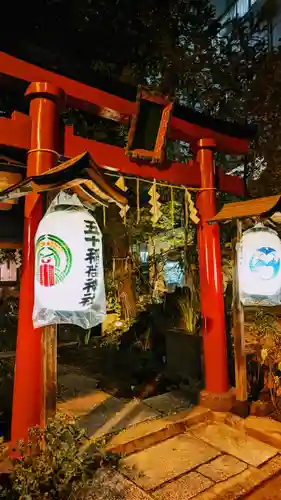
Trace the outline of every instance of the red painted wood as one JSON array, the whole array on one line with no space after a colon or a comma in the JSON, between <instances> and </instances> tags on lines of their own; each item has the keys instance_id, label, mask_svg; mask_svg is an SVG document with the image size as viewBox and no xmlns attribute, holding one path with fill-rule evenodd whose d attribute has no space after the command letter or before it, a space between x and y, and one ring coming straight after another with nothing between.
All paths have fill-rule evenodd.
<instances>
[{"instance_id":1,"label":"red painted wood","mask_svg":"<svg viewBox=\"0 0 281 500\"><path fill-rule=\"evenodd\" d=\"M38 225L43 215L43 208L42 197L35 193L26 195L25 202L24 235L23 254L23 263L20 287L20 297L17 340L15 377L14 386L11 435L13 444L23 438L27 437L28 429L33 426L40 424L41 419L43 384L42 363L42 329L33 327L32 317L34 301L34 239ZM60 96L59 90L50 84L41 84L34 83L29 86L27 94L31 101L30 106L30 115L32 123L30 145L32 150L43 149L56 150L59 133L59 114L57 100ZM52 153L44 151L29 151L27 167L27 175L37 175L53 167L57 156Z\"/></svg>"},{"instance_id":2,"label":"red painted wood","mask_svg":"<svg viewBox=\"0 0 281 500\"><path fill-rule=\"evenodd\" d=\"M244 154L248 152L248 141L244 139L241 139L229 136L222 135L221 133L196 125L180 119L174 116L171 121L171 138L180 140L185 141L197 141L204 137L209 137L213 139L216 143L216 150L222 152L229 154Z\"/></svg>"},{"instance_id":3,"label":"red painted wood","mask_svg":"<svg viewBox=\"0 0 281 500\"><path fill-rule=\"evenodd\" d=\"M178 185L183 185L187 187L200 187L201 181L200 166L192 161L187 164L174 162L166 164L166 168L157 168L157 166L147 163L137 163L129 159L122 148L105 144L100 142L83 138L73 134L73 128L70 126L66 126L64 140L64 153L66 157L72 157L77 156L83 152L88 151L100 167L108 166L117 169L120 173L148 179L154 179ZM240 197L245 197L245 186L243 180L238 177L225 175L219 168L218 170L219 187L221 191Z\"/></svg>"},{"instance_id":4,"label":"red painted wood","mask_svg":"<svg viewBox=\"0 0 281 500\"><path fill-rule=\"evenodd\" d=\"M0 73L14 77L28 82L37 81L44 81L52 83L64 90L68 105L81 109L85 109L89 111L94 111L96 107L109 108L117 111L122 115L130 115L134 113L135 107L135 103L131 102L98 89L93 88L89 86L49 71L11 56L3 52L0 52Z\"/></svg>"},{"instance_id":5,"label":"red painted wood","mask_svg":"<svg viewBox=\"0 0 281 500\"><path fill-rule=\"evenodd\" d=\"M66 97L66 103L68 106L93 112L97 112L101 108L103 112L109 109L116 111L118 120L118 113L122 118L131 115L135 112L136 104L114 95L70 79L43 69L4 53L0 51L0 73L14 77L28 82L37 81L45 81L50 82L64 90ZM171 138L191 142L198 141L203 137L212 137L216 142L216 147L218 151L236 154L245 154L248 150L248 140L233 138L187 122L176 117L172 117L171 124Z\"/></svg>"},{"instance_id":6,"label":"red painted wood","mask_svg":"<svg viewBox=\"0 0 281 500\"><path fill-rule=\"evenodd\" d=\"M17 148L24 149L29 149L30 142L31 128L31 122L27 116L26 120L22 117L26 116L20 113L14 112L11 119L5 118L0 118L0 144Z\"/></svg>"},{"instance_id":7,"label":"red painted wood","mask_svg":"<svg viewBox=\"0 0 281 500\"><path fill-rule=\"evenodd\" d=\"M66 157L71 157L76 156L87 150L90 153L97 164L103 167L107 166L118 170L120 173L150 179L155 179L159 181L165 181L180 185L182 184L196 187L200 185L200 172L197 166L192 163L188 164L174 162L160 168L149 163L137 163L131 160L125 153L123 148L105 144L97 141L87 139L73 135L73 130L71 126L66 126L64 140L64 153Z\"/></svg>"},{"instance_id":8,"label":"red painted wood","mask_svg":"<svg viewBox=\"0 0 281 500\"><path fill-rule=\"evenodd\" d=\"M227 392L229 387L226 334L225 326L224 303L220 247L220 237L218 224L210 225L206 222L216 214L216 207L215 190L211 189L215 187L215 171L213 155L214 142L209 139L202 139L198 144L197 161L200 166L201 174L201 185L202 191L198 192L196 205L199 212L201 220L198 226L198 243L199 257L201 309L202 315L205 376L205 390L217 394Z\"/></svg>"},{"instance_id":9,"label":"red painted wood","mask_svg":"<svg viewBox=\"0 0 281 500\"><path fill-rule=\"evenodd\" d=\"M64 154L68 157L72 157L77 156L85 151L89 152L97 163L102 167L109 166L119 171L125 175L139 176L139 177L156 180L189 187L199 187L201 181L199 165L194 164L190 162L187 164L175 162L168 163L160 168L149 163L137 163L129 159L123 148L109 145L93 140L80 137L73 134L73 128L66 125L64 137ZM31 123L29 118L19 113L13 113L13 119L0 118L0 144L4 145L28 150L30 146ZM240 197L245 196L245 188L243 180L235 176L227 176L219 168L218 172L219 186L221 191Z\"/></svg>"}]
</instances>

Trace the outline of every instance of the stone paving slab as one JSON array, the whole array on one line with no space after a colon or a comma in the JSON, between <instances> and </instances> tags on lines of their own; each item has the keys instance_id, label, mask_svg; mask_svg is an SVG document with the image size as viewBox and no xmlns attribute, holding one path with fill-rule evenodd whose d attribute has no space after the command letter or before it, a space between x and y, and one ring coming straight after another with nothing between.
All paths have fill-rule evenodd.
<instances>
[{"instance_id":1,"label":"stone paving slab","mask_svg":"<svg viewBox=\"0 0 281 500\"><path fill-rule=\"evenodd\" d=\"M259 467L260 466L278 453L277 449L271 446L261 442L225 424L215 424L204 424L198 425L196 429L193 429L189 432L194 436L200 439L224 453L229 454L255 467Z\"/></svg>"},{"instance_id":2,"label":"stone paving slab","mask_svg":"<svg viewBox=\"0 0 281 500\"><path fill-rule=\"evenodd\" d=\"M225 481L230 478L241 473L247 469L247 464L229 455L223 455L219 457L212 461L199 467L198 472L215 482Z\"/></svg>"},{"instance_id":3,"label":"stone paving slab","mask_svg":"<svg viewBox=\"0 0 281 500\"><path fill-rule=\"evenodd\" d=\"M200 494L196 498L196 500L236 500L244 498L254 490L275 476L281 473L281 456L279 455L270 460L259 469L250 467L240 474L224 482L217 483L208 490Z\"/></svg>"},{"instance_id":4,"label":"stone paving slab","mask_svg":"<svg viewBox=\"0 0 281 500\"><path fill-rule=\"evenodd\" d=\"M140 422L160 416L138 400L134 400L127 403L104 392L97 390L88 395L75 398L62 402L57 405L58 409L72 416L79 418L79 424L86 429L90 438L94 440L103 436L123 429Z\"/></svg>"},{"instance_id":5,"label":"stone paving slab","mask_svg":"<svg viewBox=\"0 0 281 500\"><path fill-rule=\"evenodd\" d=\"M140 487L147 491L155 489L164 483L192 470L206 462L217 457L220 452L202 441L195 438L186 433L167 440L140 452L136 453L125 458L120 461L120 468L121 472L131 479Z\"/></svg>"},{"instance_id":6,"label":"stone paving slab","mask_svg":"<svg viewBox=\"0 0 281 500\"><path fill-rule=\"evenodd\" d=\"M128 403L124 403L116 398L109 398L92 410L80 420L80 425L85 428L86 428L91 441L111 433L117 432L135 425L138 423L153 419L159 415L141 402L137 400L131 401Z\"/></svg>"},{"instance_id":7,"label":"stone paving slab","mask_svg":"<svg viewBox=\"0 0 281 500\"><path fill-rule=\"evenodd\" d=\"M196 497L200 493L209 488L213 485L213 482L209 479L196 472L190 472L189 474L185 475L171 483L169 483L161 488L156 490L152 495L155 499L160 500L189 500Z\"/></svg>"},{"instance_id":8,"label":"stone paving slab","mask_svg":"<svg viewBox=\"0 0 281 500\"><path fill-rule=\"evenodd\" d=\"M87 376L75 373L66 373L68 374L63 374L58 377L59 394L60 400L65 401L75 397L92 393L96 388L98 384L97 380Z\"/></svg>"},{"instance_id":9,"label":"stone paving slab","mask_svg":"<svg viewBox=\"0 0 281 500\"><path fill-rule=\"evenodd\" d=\"M271 419L267 417L263 417L249 416L244 421L244 425L246 429L249 428L256 428L264 431L270 433L279 433L281 436L281 422Z\"/></svg>"},{"instance_id":10,"label":"stone paving slab","mask_svg":"<svg viewBox=\"0 0 281 500\"><path fill-rule=\"evenodd\" d=\"M93 390L90 394L72 398L57 404L57 408L62 411L72 416L79 417L86 415L91 411L101 405L108 406L112 406L115 408L122 408L122 402L116 398L111 396L105 392L97 390Z\"/></svg>"},{"instance_id":11,"label":"stone paving slab","mask_svg":"<svg viewBox=\"0 0 281 500\"><path fill-rule=\"evenodd\" d=\"M145 399L144 402L147 405L153 410L158 412L164 415L167 415L186 410L191 409L193 405L191 403L183 391L173 391L163 394L159 395Z\"/></svg>"},{"instance_id":12,"label":"stone paving slab","mask_svg":"<svg viewBox=\"0 0 281 500\"><path fill-rule=\"evenodd\" d=\"M151 496L147 494L116 471L108 468L104 468L97 471L94 475L92 486L83 494L79 496L79 500L152 500Z\"/></svg>"},{"instance_id":13,"label":"stone paving slab","mask_svg":"<svg viewBox=\"0 0 281 500\"><path fill-rule=\"evenodd\" d=\"M244 428L247 433L251 436L256 438L259 440L269 444L281 450L281 423L267 417L261 417L251 416L246 418L244 422Z\"/></svg>"},{"instance_id":14,"label":"stone paving slab","mask_svg":"<svg viewBox=\"0 0 281 500\"><path fill-rule=\"evenodd\" d=\"M117 453L128 454L142 450L154 445L164 440L175 436L182 433L193 425L201 422L210 420L212 416L212 412L208 409L198 406L188 411L182 412L175 415L157 419L145 421L127 429L112 437L107 444L106 451Z\"/></svg>"}]
</instances>

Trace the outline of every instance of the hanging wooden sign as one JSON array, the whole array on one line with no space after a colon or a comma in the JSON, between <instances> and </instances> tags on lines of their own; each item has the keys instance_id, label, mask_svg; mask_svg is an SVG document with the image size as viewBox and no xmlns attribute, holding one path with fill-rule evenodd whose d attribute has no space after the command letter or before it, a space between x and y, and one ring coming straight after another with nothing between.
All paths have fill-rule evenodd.
<instances>
[{"instance_id":1,"label":"hanging wooden sign","mask_svg":"<svg viewBox=\"0 0 281 500\"><path fill-rule=\"evenodd\" d=\"M128 141L126 149L126 154L134 159L148 160L154 163L161 163L165 158L165 150L169 126L172 115L173 107L173 102L168 98L158 93L139 87L136 106L136 113L133 117L128 136Z\"/></svg>"}]
</instances>

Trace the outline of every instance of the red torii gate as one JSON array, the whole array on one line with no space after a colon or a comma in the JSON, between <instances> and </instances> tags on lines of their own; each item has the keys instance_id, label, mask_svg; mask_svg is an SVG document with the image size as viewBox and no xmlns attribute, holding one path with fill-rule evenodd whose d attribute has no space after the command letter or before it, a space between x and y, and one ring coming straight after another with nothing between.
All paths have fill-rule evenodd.
<instances>
[{"instance_id":1,"label":"red torii gate","mask_svg":"<svg viewBox=\"0 0 281 500\"><path fill-rule=\"evenodd\" d=\"M30 103L29 116L17 112L13 113L11 119L0 118L0 144L26 150L28 154L27 176L36 175L54 167L59 153L71 158L87 150L100 166L110 166L125 174L165 181L190 187L199 187L196 204L201 218L198 228L198 238L205 373L205 390L201 395L201 402L215 409L229 409L233 397L229 387L223 293L222 286L219 228L217 224L208 225L207 221L216 214L215 188L242 197L246 195L243 179L223 174L221 170L217 171L217 185L215 179L214 150L240 155L246 153L251 133L245 129L244 135L236 129L227 135L224 131L229 124L220 124L214 119L209 127L203 123L204 119L189 121L174 114L171 123L171 138L183 140L192 144L195 159L187 164L170 162L158 169L149 163L138 163L129 159L122 148L75 136L72 127L65 126L63 142L59 141L59 118L62 107L67 106L86 110L117 121L126 121L134 112L137 106L134 102L72 80L17 59L4 53L0 53L0 74L29 83L25 94ZM25 198L25 209L23 257L23 269L20 288L20 301L12 425L12 442L26 435L28 427L40 424L41 414L42 368L41 363L42 353L40 329L33 329L32 319L34 278L34 258L33 241L38 224L43 215L42 196L32 193Z\"/></svg>"}]
</instances>

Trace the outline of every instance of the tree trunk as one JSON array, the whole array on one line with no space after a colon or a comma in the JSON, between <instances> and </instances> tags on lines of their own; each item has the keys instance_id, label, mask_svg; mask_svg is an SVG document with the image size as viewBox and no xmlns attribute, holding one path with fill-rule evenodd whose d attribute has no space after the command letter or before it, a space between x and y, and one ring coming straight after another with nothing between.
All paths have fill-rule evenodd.
<instances>
[{"instance_id":1,"label":"tree trunk","mask_svg":"<svg viewBox=\"0 0 281 500\"><path fill-rule=\"evenodd\" d=\"M109 210L107 230L109 242L111 247L111 253L113 261L113 278L117 284L118 301L121 307L121 318L124 320L133 319L136 315L136 302L133 283L132 262L128 233L119 214L119 209L116 205L112 205Z\"/></svg>"}]
</instances>

